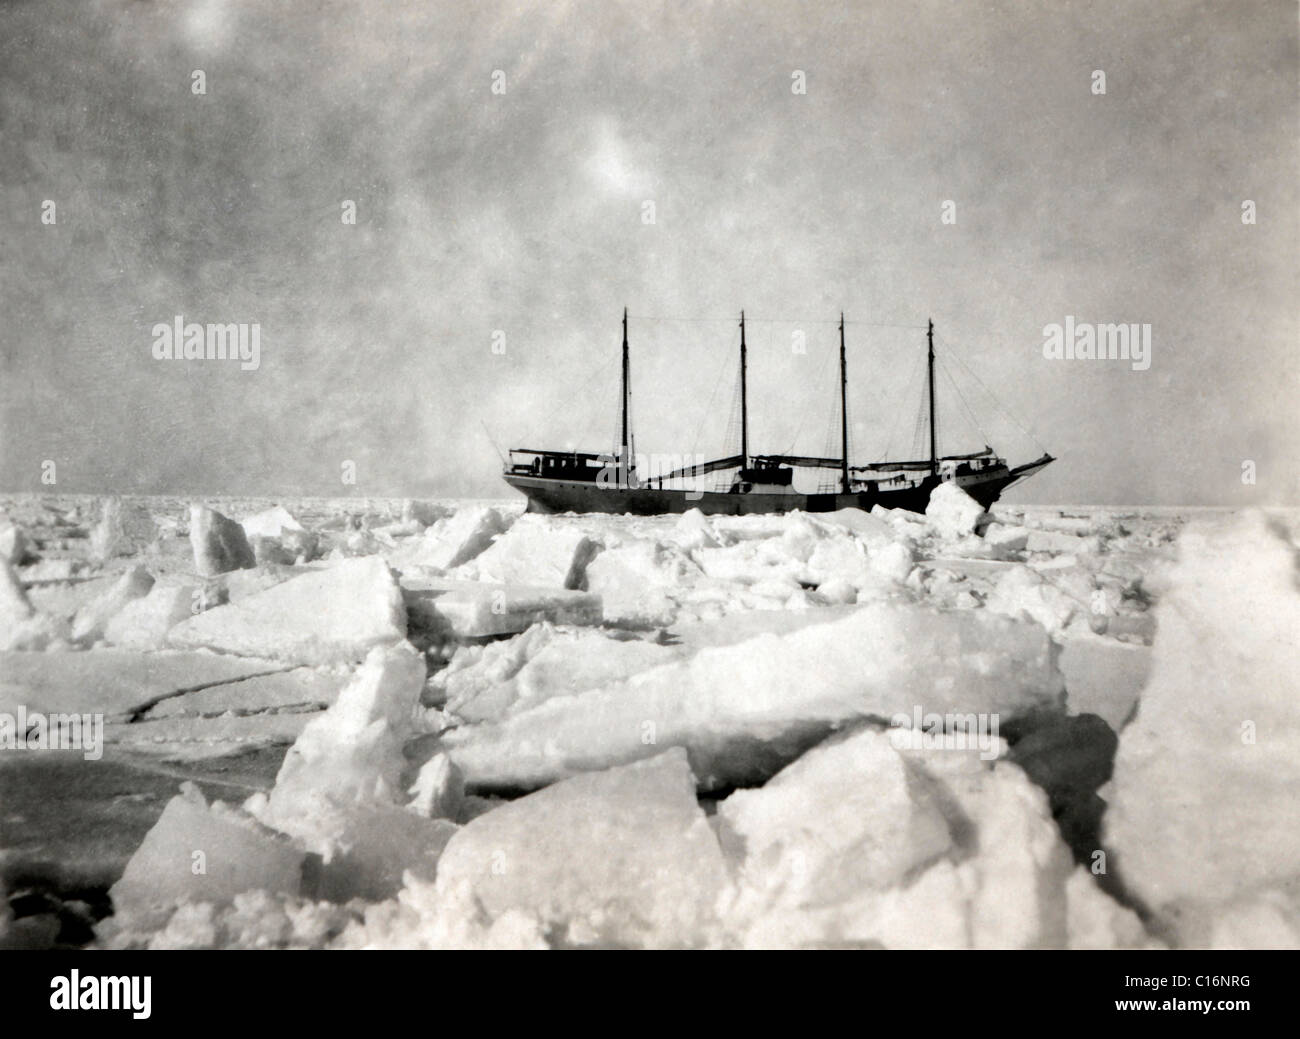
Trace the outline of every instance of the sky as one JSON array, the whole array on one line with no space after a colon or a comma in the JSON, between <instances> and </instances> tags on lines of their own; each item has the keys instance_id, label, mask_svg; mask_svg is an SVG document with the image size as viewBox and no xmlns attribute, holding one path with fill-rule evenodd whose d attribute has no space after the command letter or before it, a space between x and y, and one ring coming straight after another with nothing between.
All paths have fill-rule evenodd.
<instances>
[{"instance_id":1,"label":"sky","mask_svg":"<svg viewBox=\"0 0 1300 1039\"><path fill-rule=\"evenodd\" d=\"M622 309L628 307L636 449L665 456L729 455L741 309L747 314L751 450L824 454L835 431L839 316L845 313L854 462L909 455L917 447L927 320L935 321L941 453L994 446L1015 465L1049 451L1060 459L1008 497L1041 504L1300 505L1298 163L1300 98L1297 4L1270 0L1045 2L443 2L36 0L0 5L0 489L33 492L222 495L506 496L496 446L607 451L615 441ZM1151 364L1044 357L1045 326L1075 323L1150 325ZM183 322L258 325L259 363L156 357L156 325Z\"/></svg>"}]
</instances>

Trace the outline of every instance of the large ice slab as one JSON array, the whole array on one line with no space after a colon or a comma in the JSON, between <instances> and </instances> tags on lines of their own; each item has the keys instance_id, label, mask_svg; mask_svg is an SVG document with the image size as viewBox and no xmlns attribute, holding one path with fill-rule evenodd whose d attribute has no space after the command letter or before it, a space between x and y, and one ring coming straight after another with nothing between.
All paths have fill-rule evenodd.
<instances>
[{"instance_id":1,"label":"large ice slab","mask_svg":"<svg viewBox=\"0 0 1300 1039\"><path fill-rule=\"evenodd\" d=\"M170 803L129 862L122 877L109 891L117 914L140 926L164 923L178 903L191 902L229 903L239 893L257 889L295 894L299 891L304 853L236 810L219 802L208 805L198 790L187 783Z\"/></svg>"},{"instance_id":2,"label":"large ice slab","mask_svg":"<svg viewBox=\"0 0 1300 1039\"><path fill-rule=\"evenodd\" d=\"M1136 712L1141 691L1148 679L1151 665L1151 651L1147 647L1105 638L1083 635L1062 640L1059 665L1065 678L1068 708L1072 714L1092 713L1102 717L1113 730L1119 733Z\"/></svg>"},{"instance_id":3,"label":"large ice slab","mask_svg":"<svg viewBox=\"0 0 1300 1039\"><path fill-rule=\"evenodd\" d=\"M606 548L586 567L586 588L601 597L605 619L611 623L630 628L650 628L670 623L676 614L677 603L673 595L697 579L702 571L677 545L645 539L635 539L619 546Z\"/></svg>"},{"instance_id":4,"label":"large ice slab","mask_svg":"<svg viewBox=\"0 0 1300 1039\"><path fill-rule=\"evenodd\" d=\"M999 712L1005 720L1037 708L1063 706L1063 685L1050 639L1039 625L972 611L945 613L908 605L872 604L831 623L811 625L784 635L768 634L733 645L702 650L689 660L665 665L581 695L550 700L496 724L464 727L445 735L445 749L463 771L470 788L531 788L566 776L647 757L670 745L687 747L697 776L705 788L762 781L835 727L859 718L887 719L921 705L926 713Z\"/></svg>"},{"instance_id":5,"label":"large ice slab","mask_svg":"<svg viewBox=\"0 0 1300 1039\"><path fill-rule=\"evenodd\" d=\"M502 806L468 823L448 844L439 863L436 890L445 898L466 887L491 920L518 911L539 919L559 944L629 947L678 947L708 943L714 924L714 906L726 881L724 862L712 829L695 799L695 780L682 750L669 750L645 761L569 779Z\"/></svg>"},{"instance_id":6,"label":"large ice slab","mask_svg":"<svg viewBox=\"0 0 1300 1039\"><path fill-rule=\"evenodd\" d=\"M400 642L406 636L406 612L398 584L382 558L366 557L340 561L329 567L299 576L239 601L211 609L171 629L168 640L171 645L184 648L204 647L236 655L267 657L296 664L317 665L361 660L372 646Z\"/></svg>"},{"instance_id":7,"label":"large ice slab","mask_svg":"<svg viewBox=\"0 0 1300 1039\"><path fill-rule=\"evenodd\" d=\"M602 618L602 604L599 595L558 588L456 580L424 575L408 570L402 574L401 588L412 631L443 637L473 638L518 633L542 621L558 624L599 624Z\"/></svg>"},{"instance_id":8,"label":"large ice slab","mask_svg":"<svg viewBox=\"0 0 1300 1039\"><path fill-rule=\"evenodd\" d=\"M237 658L199 652L140 652L117 649L100 649L87 652L34 654L10 653L0 655L0 712L13 713L21 703L31 712L56 713L98 713L110 718L128 717L182 691L215 686L283 668L282 664L266 660Z\"/></svg>"},{"instance_id":9,"label":"large ice slab","mask_svg":"<svg viewBox=\"0 0 1300 1039\"><path fill-rule=\"evenodd\" d=\"M810 751L759 789L735 792L719 805L720 840L737 867L737 887L723 911L724 925L739 944L752 947L1021 948L1062 947L1067 941L1066 883L1072 864L1052 821L1046 799L1014 764L984 761L970 751L895 747L894 734L867 728L830 740Z\"/></svg>"},{"instance_id":10,"label":"large ice slab","mask_svg":"<svg viewBox=\"0 0 1300 1039\"><path fill-rule=\"evenodd\" d=\"M1297 549L1279 524L1256 510L1225 521L1190 522L1179 541L1179 558L1157 609L1158 629L1152 653L1152 676L1142 692L1136 718L1124 729L1116 758L1105 832L1123 882L1174 927L1183 944L1204 945L1236 903L1272 891L1295 891L1300 875L1300 669L1300 590L1296 589ZM1293 909L1281 933L1300 926Z\"/></svg>"},{"instance_id":11,"label":"large ice slab","mask_svg":"<svg viewBox=\"0 0 1300 1039\"><path fill-rule=\"evenodd\" d=\"M216 717L229 714L240 716L292 710L312 711L325 709L335 702L347 680L331 672L307 668L298 668L242 678L169 697L158 702L141 716L145 720L154 720L176 716L195 717Z\"/></svg>"},{"instance_id":12,"label":"large ice slab","mask_svg":"<svg viewBox=\"0 0 1300 1039\"><path fill-rule=\"evenodd\" d=\"M498 583L573 589L581 587L586 566L599 547L577 524L558 522L548 517L526 514L518 519L484 551L457 571L457 576Z\"/></svg>"},{"instance_id":13,"label":"large ice slab","mask_svg":"<svg viewBox=\"0 0 1300 1039\"><path fill-rule=\"evenodd\" d=\"M270 748L290 746L313 717L312 713L287 712L244 715L231 713L203 717L172 715L153 720L147 719L127 724L111 723L104 726L104 742L107 747L139 757L194 765L219 759L236 758Z\"/></svg>"},{"instance_id":14,"label":"large ice slab","mask_svg":"<svg viewBox=\"0 0 1300 1039\"><path fill-rule=\"evenodd\" d=\"M445 674L435 675L434 686L446 692L445 711L467 721L479 722L501 718L507 713L525 710L553 698L574 695L627 678L682 656L680 648L637 639L616 638L605 632L588 629L557 629L542 623L509 643L485 647L472 662L454 657ZM465 647L456 656L466 653L478 647Z\"/></svg>"},{"instance_id":15,"label":"large ice slab","mask_svg":"<svg viewBox=\"0 0 1300 1039\"><path fill-rule=\"evenodd\" d=\"M400 568L411 566L445 570L467 563L489 547L494 537L506 531L514 518L502 508L485 506L471 506L460 509L450 517L439 519L422 535L389 555L394 565Z\"/></svg>"}]
</instances>

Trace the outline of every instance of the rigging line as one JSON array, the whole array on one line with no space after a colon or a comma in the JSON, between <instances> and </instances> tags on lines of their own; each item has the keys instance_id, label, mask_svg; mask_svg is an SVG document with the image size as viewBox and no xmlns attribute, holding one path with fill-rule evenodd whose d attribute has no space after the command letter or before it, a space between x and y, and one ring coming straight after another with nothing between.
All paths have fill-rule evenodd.
<instances>
[{"instance_id":1,"label":"rigging line","mask_svg":"<svg viewBox=\"0 0 1300 1039\"><path fill-rule=\"evenodd\" d=\"M587 399L586 392L597 378L604 375L613 362L612 356L602 365L591 372L582 387L582 399ZM585 440L592 431L596 421L596 414L588 410L587 424L581 439ZM524 438L525 442L531 442L535 439L532 435L533 429L525 430Z\"/></svg>"},{"instance_id":2,"label":"rigging line","mask_svg":"<svg viewBox=\"0 0 1300 1039\"><path fill-rule=\"evenodd\" d=\"M895 437L899 432L899 428L902 421L903 410L901 406L893 410L894 417L890 427L884 451L877 461L884 461L890 457L890 451ZM914 356L913 364L899 401L910 399L912 386L915 381L921 365L922 353L918 350Z\"/></svg>"},{"instance_id":3,"label":"rigging line","mask_svg":"<svg viewBox=\"0 0 1300 1039\"><path fill-rule=\"evenodd\" d=\"M690 454L695 455L699 440L702 434L704 425L708 418L712 413L713 404L723 379L727 364L727 358L724 354L719 360L718 373L714 381L713 390L703 413L692 444Z\"/></svg>"},{"instance_id":4,"label":"rigging line","mask_svg":"<svg viewBox=\"0 0 1300 1039\"><path fill-rule=\"evenodd\" d=\"M945 360L936 357L941 370L948 380L975 429L979 431L986 445L990 443L988 434L975 415L948 367Z\"/></svg>"},{"instance_id":5,"label":"rigging line","mask_svg":"<svg viewBox=\"0 0 1300 1039\"><path fill-rule=\"evenodd\" d=\"M598 378L603 377L613 364L615 358L611 354L604 363L592 371L580 388L578 392L577 400L589 400L588 392L593 384ZM588 416L587 424L582 433L581 440L585 441L591 433L598 417L593 409L586 409ZM575 398L571 396L569 399L572 404Z\"/></svg>"},{"instance_id":6,"label":"rigging line","mask_svg":"<svg viewBox=\"0 0 1300 1039\"><path fill-rule=\"evenodd\" d=\"M815 319L795 317L751 317L747 312L746 323L792 324L797 325L831 325L838 327L839 319ZM658 315L641 315L629 314L629 320L671 322L730 322L735 320L734 315L726 317L677 317ZM897 324L852 320L845 320L846 326L904 329L909 330L925 330L928 326L924 324Z\"/></svg>"},{"instance_id":7,"label":"rigging line","mask_svg":"<svg viewBox=\"0 0 1300 1039\"><path fill-rule=\"evenodd\" d=\"M485 436L498 455L503 465L506 465L506 457L489 431L485 423L480 419L479 423Z\"/></svg>"},{"instance_id":8,"label":"rigging line","mask_svg":"<svg viewBox=\"0 0 1300 1039\"><path fill-rule=\"evenodd\" d=\"M1032 441L1039 450L1045 450L1041 442L1025 426L993 393L963 359L953 343L947 341L945 337L938 337L943 339L943 344L949 355L953 357L986 393L995 405L1005 415Z\"/></svg>"}]
</instances>

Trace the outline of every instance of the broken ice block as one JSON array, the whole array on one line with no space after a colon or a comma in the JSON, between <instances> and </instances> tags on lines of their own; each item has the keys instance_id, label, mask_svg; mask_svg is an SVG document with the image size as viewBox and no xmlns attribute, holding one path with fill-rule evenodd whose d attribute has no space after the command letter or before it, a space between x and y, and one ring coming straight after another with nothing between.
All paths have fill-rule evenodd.
<instances>
[{"instance_id":1,"label":"broken ice block","mask_svg":"<svg viewBox=\"0 0 1300 1039\"><path fill-rule=\"evenodd\" d=\"M954 539L974 533L985 512L983 507L954 482L946 481L941 483L932 490L925 512L926 519L934 530L944 539Z\"/></svg>"},{"instance_id":2,"label":"broken ice block","mask_svg":"<svg viewBox=\"0 0 1300 1039\"><path fill-rule=\"evenodd\" d=\"M390 898L399 890L404 869L431 880L439 854L456 827L399 806L406 763L402 747L413 731L415 710L425 678L425 659L409 645L373 650L327 712L309 721L285 759L269 797L250 799L248 807L261 821L300 840L323 860L308 886L313 896L342 901L355 897L374 899Z\"/></svg>"},{"instance_id":3,"label":"broken ice block","mask_svg":"<svg viewBox=\"0 0 1300 1039\"><path fill-rule=\"evenodd\" d=\"M464 777L446 754L436 754L423 765L410 792L412 799L407 808L425 818L456 819L464 799Z\"/></svg>"},{"instance_id":4,"label":"broken ice block","mask_svg":"<svg viewBox=\"0 0 1300 1039\"><path fill-rule=\"evenodd\" d=\"M442 506L429 501L411 499L407 499L402 502L401 520L403 524L414 522L423 527L430 526L447 515L447 509Z\"/></svg>"},{"instance_id":5,"label":"broken ice block","mask_svg":"<svg viewBox=\"0 0 1300 1039\"><path fill-rule=\"evenodd\" d=\"M196 571L200 576L210 576L241 568L250 568L256 565L255 558L242 526L223 515L203 506L191 505L189 531Z\"/></svg>"},{"instance_id":6,"label":"broken ice block","mask_svg":"<svg viewBox=\"0 0 1300 1039\"><path fill-rule=\"evenodd\" d=\"M1071 861L1056 832L1046 799L1013 764L983 762L975 751L895 745L896 732L862 728L818 745L759 789L738 791L719 804L719 836L724 850L738 865L736 891L721 905L724 928L749 947L837 946L1018 948L1059 947L1066 943L1066 881Z\"/></svg>"},{"instance_id":7,"label":"broken ice block","mask_svg":"<svg viewBox=\"0 0 1300 1039\"><path fill-rule=\"evenodd\" d=\"M436 875L440 855L459 828L447 819L429 819L402 807L370 803L363 806L330 804L325 814L330 821L324 825L330 834L329 850L318 862L310 858L304 871L304 893L313 898L342 903L358 898L373 902L394 897L401 890L405 875L431 882Z\"/></svg>"},{"instance_id":8,"label":"broken ice block","mask_svg":"<svg viewBox=\"0 0 1300 1039\"><path fill-rule=\"evenodd\" d=\"M5 631L32 617L35 611L14 570L8 560L0 558L0 631Z\"/></svg>"},{"instance_id":9,"label":"broken ice block","mask_svg":"<svg viewBox=\"0 0 1300 1039\"><path fill-rule=\"evenodd\" d=\"M696 580L701 572L698 566L675 545L638 539L623 545L605 549L586 567L586 588L601 597L605 620L628 628L646 628L662 626L671 622L677 611L671 593Z\"/></svg>"},{"instance_id":10,"label":"broken ice block","mask_svg":"<svg viewBox=\"0 0 1300 1039\"><path fill-rule=\"evenodd\" d=\"M250 539L256 536L278 538L287 531L302 531L304 527L285 509L278 505L248 517L239 522L246 536Z\"/></svg>"},{"instance_id":11,"label":"broken ice block","mask_svg":"<svg viewBox=\"0 0 1300 1039\"><path fill-rule=\"evenodd\" d=\"M129 604L148 595L154 584L154 577L142 566L136 565L125 572L106 590L77 613L72 626L72 637L79 642L90 643L102 637L110 620Z\"/></svg>"},{"instance_id":12,"label":"broken ice block","mask_svg":"<svg viewBox=\"0 0 1300 1039\"><path fill-rule=\"evenodd\" d=\"M204 686L217 686L276 669L279 665L269 661L193 652L139 652L120 649L97 649L86 652L43 654L10 653L0 657L0 712L13 714L19 704L25 704L29 711L93 713L102 714L109 718L126 718L179 691Z\"/></svg>"},{"instance_id":13,"label":"broken ice block","mask_svg":"<svg viewBox=\"0 0 1300 1039\"><path fill-rule=\"evenodd\" d=\"M1072 714L1092 713L1102 717L1114 731L1120 732L1135 713L1141 692L1150 672L1151 650L1146 646L1120 642L1110 638L1096 638L1082 635L1063 639L1058 663L1065 678L1068 708Z\"/></svg>"},{"instance_id":14,"label":"broken ice block","mask_svg":"<svg viewBox=\"0 0 1300 1039\"><path fill-rule=\"evenodd\" d=\"M406 644L392 648L375 648L327 712L311 720L285 758L264 811L258 813L265 823L304 839L316 850L326 854L330 846L329 834L322 835L313 816L320 805L332 801L342 805L362 802L393 803L402 789L401 778L405 763L401 747L413 731L414 713L425 678L424 658Z\"/></svg>"},{"instance_id":15,"label":"broken ice block","mask_svg":"<svg viewBox=\"0 0 1300 1039\"><path fill-rule=\"evenodd\" d=\"M35 560L29 540L21 529L13 522L6 519L0 521L0 557L15 567Z\"/></svg>"},{"instance_id":16,"label":"broken ice block","mask_svg":"<svg viewBox=\"0 0 1300 1039\"><path fill-rule=\"evenodd\" d=\"M905 761L891 745L889 733L868 728L818 745L757 789L737 791L718 805L724 848L736 843L743 850L744 884L751 902L760 906L777 897L792 904L840 902L868 889L882 889L902 883L919 867L930 863L954 844L948 825L934 798L922 797L923 785L909 779Z\"/></svg>"},{"instance_id":17,"label":"broken ice block","mask_svg":"<svg viewBox=\"0 0 1300 1039\"><path fill-rule=\"evenodd\" d=\"M1024 527L1007 525L999 522L992 522L985 530L983 535L985 542L1000 553L1005 554L1024 551L1027 547L1031 531Z\"/></svg>"},{"instance_id":18,"label":"broken ice block","mask_svg":"<svg viewBox=\"0 0 1300 1039\"><path fill-rule=\"evenodd\" d=\"M1141 694L1137 714L1121 734L1105 819L1105 836L1124 884L1173 928L1180 942L1201 947L1211 941L1208 925L1198 926L1182 911L1192 905L1221 905L1268 890L1295 891L1300 873L1300 687L1300 593L1296 586L1297 549L1279 523L1254 509L1232 517L1188 523L1179 541L1179 558L1156 610L1158 617L1151 676Z\"/></svg>"},{"instance_id":19,"label":"broken ice block","mask_svg":"<svg viewBox=\"0 0 1300 1039\"><path fill-rule=\"evenodd\" d=\"M170 802L131 859L121 879L109 890L117 916L130 917L133 925L148 929L164 923L177 903L190 902L229 903L241 892L258 889L297 895L305 853L237 810L218 802L208 805L199 790L187 782Z\"/></svg>"},{"instance_id":20,"label":"broken ice block","mask_svg":"<svg viewBox=\"0 0 1300 1039\"><path fill-rule=\"evenodd\" d=\"M726 882L725 866L714 833L696 801L694 779L682 750L670 750L642 762L572 778L499 807L467 823L446 846L438 866L436 889L443 898L466 888L491 921L515 909L539 917L561 944L631 947L691 946L706 943L714 926L714 905Z\"/></svg>"},{"instance_id":21,"label":"broken ice block","mask_svg":"<svg viewBox=\"0 0 1300 1039\"><path fill-rule=\"evenodd\" d=\"M721 546L721 540L717 532L699 509L692 508L684 512L677 521L671 537L680 548L689 551L700 548Z\"/></svg>"},{"instance_id":22,"label":"broken ice block","mask_svg":"<svg viewBox=\"0 0 1300 1039\"><path fill-rule=\"evenodd\" d=\"M1004 721L1037 708L1063 706L1063 686L1051 641L1041 626L978 611L940 612L913 605L873 603L828 623L809 623L785 634L765 634L732 645L703 649L688 660L668 664L580 695L550 700L496 724L462 727L443 736L444 748L464 771L469 788L532 788L572 774L643 758L666 746L686 746L704 789L762 782L835 727L860 718L888 719L921 704L926 712L997 712ZM815 616L818 610L785 617Z\"/></svg>"},{"instance_id":23,"label":"broken ice block","mask_svg":"<svg viewBox=\"0 0 1300 1039\"><path fill-rule=\"evenodd\" d=\"M987 610L1014 618L1023 613L1034 619L1050 632L1060 632L1076 614L1088 610L1088 601L1075 598L1028 567L1016 564L1000 578L986 601Z\"/></svg>"},{"instance_id":24,"label":"broken ice block","mask_svg":"<svg viewBox=\"0 0 1300 1039\"><path fill-rule=\"evenodd\" d=\"M361 660L372 646L402 641L406 634L406 614L398 584L382 559L369 557L344 560L320 570L311 571L238 601L206 611L170 630L168 644L185 648L206 647L227 653L263 657L311 666Z\"/></svg>"},{"instance_id":25,"label":"broken ice block","mask_svg":"<svg viewBox=\"0 0 1300 1039\"><path fill-rule=\"evenodd\" d=\"M90 531L89 536L90 557L100 563L131 551L131 545L127 538L122 519L122 505L120 499L113 497L102 499L100 510L100 519Z\"/></svg>"},{"instance_id":26,"label":"broken ice block","mask_svg":"<svg viewBox=\"0 0 1300 1039\"><path fill-rule=\"evenodd\" d=\"M571 696L617 681L624 680L676 659L681 655L676 648L648 641L612 638L604 632L588 629L560 633L530 657L513 678L515 698L510 711L526 710L555 697Z\"/></svg>"},{"instance_id":27,"label":"broken ice block","mask_svg":"<svg viewBox=\"0 0 1300 1039\"><path fill-rule=\"evenodd\" d=\"M508 529L512 519L502 508L481 506L468 506L460 509L450 517L439 519L424 534L390 555L393 565L400 567L425 567L442 570L459 566L475 558L491 544L494 537Z\"/></svg>"},{"instance_id":28,"label":"broken ice block","mask_svg":"<svg viewBox=\"0 0 1300 1039\"><path fill-rule=\"evenodd\" d=\"M146 595L129 602L107 622L104 628L104 639L111 644L134 649L159 649L165 647L167 633L171 628L193 616L200 589L192 585L170 586L155 584Z\"/></svg>"},{"instance_id":29,"label":"broken ice block","mask_svg":"<svg viewBox=\"0 0 1300 1039\"><path fill-rule=\"evenodd\" d=\"M549 588L444 579L408 572L402 575L401 586L412 630L437 635L467 638L517 633L542 620L557 624L599 624L602 619L601 597L590 593Z\"/></svg>"},{"instance_id":30,"label":"broken ice block","mask_svg":"<svg viewBox=\"0 0 1300 1039\"><path fill-rule=\"evenodd\" d=\"M1074 534L1037 530L1030 530L1027 535L1025 549L1030 552L1045 552L1057 554L1097 554L1100 550L1100 538L1094 535L1078 536Z\"/></svg>"},{"instance_id":31,"label":"broken ice block","mask_svg":"<svg viewBox=\"0 0 1300 1039\"><path fill-rule=\"evenodd\" d=\"M280 542L278 538L257 535L253 535L248 539L258 567L292 565L295 558Z\"/></svg>"},{"instance_id":32,"label":"broken ice block","mask_svg":"<svg viewBox=\"0 0 1300 1039\"><path fill-rule=\"evenodd\" d=\"M520 518L465 568L473 572L462 574L490 582L571 589L581 588L585 568L599 547L578 527L528 513Z\"/></svg>"}]
</instances>

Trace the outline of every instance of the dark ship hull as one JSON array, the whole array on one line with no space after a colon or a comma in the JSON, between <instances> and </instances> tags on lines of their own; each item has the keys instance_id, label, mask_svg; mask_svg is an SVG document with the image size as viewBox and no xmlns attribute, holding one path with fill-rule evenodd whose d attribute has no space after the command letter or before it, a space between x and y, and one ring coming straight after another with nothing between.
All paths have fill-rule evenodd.
<instances>
[{"instance_id":1,"label":"dark ship hull","mask_svg":"<svg viewBox=\"0 0 1300 1039\"><path fill-rule=\"evenodd\" d=\"M593 513L647 515L680 514L695 508L707 515L784 514L795 510L816 513L852 508L868 511L875 506L924 513L932 489L944 480L930 476L913 486L840 493L800 493L789 490L754 489L744 493L733 491L696 491L650 487L601 486L593 482L507 473L504 481L527 497L527 511L540 514ZM1008 486L1039 471L1054 459L1046 455L1036 461L1010 470L1004 466L966 477L957 476L952 479L987 510Z\"/></svg>"}]
</instances>

